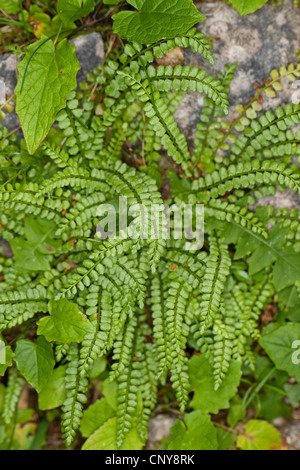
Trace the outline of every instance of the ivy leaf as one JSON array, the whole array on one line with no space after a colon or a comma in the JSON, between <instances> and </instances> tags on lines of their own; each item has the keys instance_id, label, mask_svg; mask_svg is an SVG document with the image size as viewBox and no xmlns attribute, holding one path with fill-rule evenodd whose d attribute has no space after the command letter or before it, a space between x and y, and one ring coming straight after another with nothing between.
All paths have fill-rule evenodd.
<instances>
[{"instance_id":1,"label":"ivy leaf","mask_svg":"<svg viewBox=\"0 0 300 470\"><path fill-rule=\"evenodd\" d=\"M83 17L87 15L94 10L95 4L94 0L58 0L57 11L61 19L66 26L78 19Z\"/></svg>"},{"instance_id":2,"label":"ivy leaf","mask_svg":"<svg viewBox=\"0 0 300 470\"><path fill-rule=\"evenodd\" d=\"M230 0L230 3L237 9L240 14L240 15L244 15L255 12L255 11L263 6L268 0Z\"/></svg>"},{"instance_id":3,"label":"ivy leaf","mask_svg":"<svg viewBox=\"0 0 300 470\"><path fill-rule=\"evenodd\" d=\"M29 153L33 154L47 134L59 110L65 107L66 101L69 94L76 86L76 74L80 67L75 55L75 46L68 44L65 39L55 47L53 41L46 39L42 39L33 44L28 46L25 57L18 66L19 74L19 78L15 93L17 97L17 101L16 112L18 113Z\"/></svg>"},{"instance_id":4,"label":"ivy leaf","mask_svg":"<svg viewBox=\"0 0 300 470\"><path fill-rule=\"evenodd\" d=\"M39 393L49 378L52 372L55 363L53 357L52 346L42 337L38 337L36 343L34 343L28 340L18 340L15 353L15 359L19 371L34 388L35 388Z\"/></svg>"},{"instance_id":5,"label":"ivy leaf","mask_svg":"<svg viewBox=\"0 0 300 470\"><path fill-rule=\"evenodd\" d=\"M150 43L158 40L162 38L170 38L185 32L196 23L206 19L196 8L191 0L127 0L129 4L140 11L122 11L113 16L114 24L114 32L118 34L123 38L140 43Z\"/></svg>"},{"instance_id":6,"label":"ivy leaf","mask_svg":"<svg viewBox=\"0 0 300 470\"><path fill-rule=\"evenodd\" d=\"M56 225L53 221L49 221L41 218L35 218L27 216L24 222L25 235L28 241L34 244L44 244L43 249L44 255L49 251L45 245L51 246L52 247L56 246L56 247L60 246L61 240L54 240L54 232Z\"/></svg>"},{"instance_id":7,"label":"ivy leaf","mask_svg":"<svg viewBox=\"0 0 300 470\"><path fill-rule=\"evenodd\" d=\"M121 447L118 449L116 440L117 432L117 418L113 417L105 422L100 428L91 435L83 445L82 450L141 450L144 445L144 442L142 442L135 427L131 429L125 438L123 443Z\"/></svg>"},{"instance_id":8,"label":"ivy leaf","mask_svg":"<svg viewBox=\"0 0 300 470\"><path fill-rule=\"evenodd\" d=\"M231 362L228 372L217 392L215 388L213 370L207 359L204 355L192 357L188 364L190 381L192 389L195 390L194 396L191 403L191 406L196 409L200 409L203 411L216 414L219 410L229 408L229 400L236 394L241 376L240 364L236 361Z\"/></svg>"},{"instance_id":9,"label":"ivy leaf","mask_svg":"<svg viewBox=\"0 0 300 470\"><path fill-rule=\"evenodd\" d=\"M115 410L117 410L117 404L118 406L117 399L117 384L115 381L111 382L110 379L105 379L102 385L102 392L104 395L106 399L109 406Z\"/></svg>"},{"instance_id":10,"label":"ivy leaf","mask_svg":"<svg viewBox=\"0 0 300 470\"><path fill-rule=\"evenodd\" d=\"M218 444L216 430L210 419L209 415L199 410L185 415L184 422L177 419L175 425L170 429L171 437L169 441L168 450L217 450Z\"/></svg>"},{"instance_id":11,"label":"ivy leaf","mask_svg":"<svg viewBox=\"0 0 300 470\"><path fill-rule=\"evenodd\" d=\"M14 354L12 350L9 345L4 346L6 345L1 341L0 342L0 376L4 376L5 373L8 367L12 366L12 360L14 356Z\"/></svg>"},{"instance_id":12,"label":"ivy leaf","mask_svg":"<svg viewBox=\"0 0 300 470\"><path fill-rule=\"evenodd\" d=\"M300 324L296 323L290 323L277 328L265 335L260 340L260 344L265 350L278 369L286 371L291 376L295 377L300 381L300 352L299 354L300 346Z\"/></svg>"},{"instance_id":13,"label":"ivy leaf","mask_svg":"<svg viewBox=\"0 0 300 470\"><path fill-rule=\"evenodd\" d=\"M40 218L36 219L30 217L26 217L24 224L26 239L19 237L11 241L11 245L15 258L15 266L20 269L26 271L42 271L49 270L50 268L49 256L54 247L59 246L59 241L53 239L52 236L56 227L55 223Z\"/></svg>"},{"instance_id":14,"label":"ivy leaf","mask_svg":"<svg viewBox=\"0 0 300 470\"><path fill-rule=\"evenodd\" d=\"M281 436L277 429L268 423L264 421L258 420L250 420L245 426L245 433L238 436L237 442L237 446L243 450L278 450L283 448Z\"/></svg>"},{"instance_id":15,"label":"ivy leaf","mask_svg":"<svg viewBox=\"0 0 300 470\"><path fill-rule=\"evenodd\" d=\"M67 365L58 367L54 370L48 380L44 387L40 391L38 399L39 407L42 410L48 410L56 408L62 405L65 399L65 378Z\"/></svg>"},{"instance_id":16,"label":"ivy leaf","mask_svg":"<svg viewBox=\"0 0 300 470\"><path fill-rule=\"evenodd\" d=\"M44 335L49 342L54 341L61 343L81 342L86 334L93 332L93 327L85 315L80 312L76 304L72 303L65 299L56 300L49 301L49 312L50 316L44 317L37 322L38 326L38 331L36 332L40 335Z\"/></svg>"},{"instance_id":17,"label":"ivy leaf","mask_svg":"<svg viewBox=\"0 0 300 470\"><path fill-rule=\"evenodd\" d=\"M27 271L46 271L50 269L50 264L47 256L40 252L37 246L32 244L24 239L20 237L15 239L11 241L11 247L14 254L15 260L15 264L16 268Z\"/></svg>"},{"instance_id":18,"label":"ivy leaf","mask_svg":"<svg viewBox=\"0 0 300 470\"><path fill-rule=\"evenodd\" d=\"M116 412L109 404L106 398L101 398L103 399L98 400L93 404L89 406L87 410L84 411L80 427L80 430L83 436L84 437L88 437L92 434L98 429L110 418L115 416Z\"/></svg>"},{"instance_id":19,"label":"ivy leaf","mask_svg":"<svg viewBox=\"0 0 300 470\"><path fill-rule=\"evenodd\" d=\"M291 403L291 404L294 408L298 408L299 407L300 397L300 383L296 383L298 384L285 384L284 388Z\"/></svg>"}]
</instances>

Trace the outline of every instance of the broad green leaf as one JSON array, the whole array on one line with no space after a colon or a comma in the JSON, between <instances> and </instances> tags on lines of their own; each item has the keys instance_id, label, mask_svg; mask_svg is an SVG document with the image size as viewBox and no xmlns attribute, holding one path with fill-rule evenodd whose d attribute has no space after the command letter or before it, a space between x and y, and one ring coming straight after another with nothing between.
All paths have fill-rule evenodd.
<instances>
[{"instance_id":1,"label":"broad green leaf","mask_svg":"<svg viewBox=\"0 0 300 470\"><path fill-rule=\"evenodd\" d=\"M296 286L292 285L279 291L278 293L280 301L287 307L289 307L289 309L285 311L285 314L286 318L296 322L300 321L300 300L298 291ZM295 320L293 319L296 318Z\"/></svg>"},{"instance_id":2,"label":"broad green leaf","mask_svg":"<svg viewBox=\"0 0 300 470\"><path fill-rule=\"evenodd\" d=\"M55 363L53 358L52 345L48 343L44 337L38 337L36 343L34 343L28 340L18 340L15 353L15 359L19 371L34 388L35 388L39 393L51 375Z\"/></svg>"},{"instance_id":3,"label":"broad green leaf","mask_svg":"<svg viewBox=\"0 0 300 470\"><path fill-rule=\"evenodd\" d=\"M259 272L266 267L271 265L280 255L285 239L285 231L280 230L279 225L269 232L269 236L267 240L244 227L239 228L240 233L237 240L237 251L235 257L239 259L252 253L248 261L249 265L249 272L251 276Z\"/></svg>"},{"instance_id":4,"label":"broad green leaf","mask_svg":"<svg viewBox=\"0 0 300 470\"><path fill-rule=\"evenodd\" d=\"M191 189L191 183L186 179L180 179L177 174L174 170L169 170L167 174L168 176L168 180L170 184L171 193L173 197L180 196L182 197L183 194L188 193Z\"/></svg>"},{"instance_id":5,"label":"broad green leaf","mask_svg":"<svg viewBox=\"0 0 300 470\"><path fill-rule=\"evenodd\" d=\"M0 9L4 10L7 14L15 14L19 12L20 11L20 7L22 7L22 2L21 4L19 0L0 0Z\"/></svg>"},{"instance_id":6,"label":"broad green leaf","mask_svg":"<svg viewBox=\"0 0 300 470\"><path fill-rule=\"evenodd\" d=\"M289 406L284 403L285 394L284 391L284 386L288 379L288 373L278 370L274 370L274 366L267 356L261 356L257 354L255 367L254 376L258 384L272 371L272 374L262 389L259 395L259 416L265 420L270 421L278 417L284 416L291 419L291 411Z\"/></svg>"},{"instance_id":7,"label":"broad green leaf","mask_svg":"<svg viewBox=\"0 0 300 470\"><path fill-rule=\"evenodd\" d=\"M66 101L69 94L76 86L76 74L80 67L75 55L75 46L68 44L65 38L56 47L52 40L42 39L27 47L26 54L24 58L18 66L19 74L19 78L15 93L17 97L17 101L16 112L18 113L29 153L33 154L47 134L59 110L65 107Z\"/></svg>"},{"instance_id":8,"label":"broad green leaf","mask_svg":"<svg viewBox=\"0 0 300 470\"><path fill-rule=\"evenodd\" d=\"M32 419L35 412L35 410L31 408L26 408L28 409L18 409L17 412L16 422L19 424L23 424L31 420Z\"/></svg>"},{"instance_id":9,"label":"broad green leaf","mask_svg":"<svg viewBox=\"0 0 300 470\"><path fill-rule=\"evenodd\" d=\"M298 408L299 407L300 397L300 383L296 383L298 384L286 384L284 387L284 388L291 403L291 404L294 408Z\"/></svg>"},{"instance_id":10,"label":"broad green leaf","mask_svg":"<svg viewBox=\"0 0 300 470\"><path fill-rule=\"evenodd\" d=\"M114 22L114 32L118 34L123 38L140 43L150 43L158 40L162 38L170 38L185 32L196 23L205 19L205 18L196 8L191 0L128 0L129 4L135 7L139 11L122 11L113 16Z\"/></svg>"},{"instance_id":11,"label":"broad green leaf","mask_svg":"<svg viewBox=\"0 0 300 470\"><path fill-rule=\"evenodd\" d=\"M87 410L84 411L80 427L80 430L83 436L84 437L88 437L92 434L98 429L110 418L115 416L116 412L109 404L106 398L101 398L103 399L98 400L93 404L89 406Z\"/></svg>"},{"instance_id":12,"label":"broad green leaf","mask_svg":"<svg viewBox=\"0 0 300 470\"><path fill-rule=\"evenodd\" d=\"M284 401L284 396L274 390L271 390L267 388L264 388L264 392L260 394L259 398L260 402L259 411L259 416L267 421L271 421L279 417L285 417L291 419L292 415L290 408Z\"/></svg>"},{"instance_id":13,"label":"broad green leaf","mask_svg":"<svg viewBox=\"0 0 300 470\"><path fill-rule=\"evenodd\" d=\"M12 366L12 360L14 356L14 354L10 346L8 345L4 346L6 345L1 341L0 342L0 376L4 375L8 367Z\"/></svg>"},{"instance_id":14,"label":"broad green leaf","mask_svg":"<svg viewBox=\"0 0 300 470\"><path fill-rule=\"evenodd\" d=\"M240 364L236 361L231 362L228 372L217 392L215 388L213 370L207 359L204 355L192 357L188 364L190 383L192 388L195 392L191 404L192 407L210 413L218 413L219 410L229 408L229 400L236 394L238 386L240 382L241 375Z\"/></svg>"},{"instance_id":15,"label":"broad green leaf","mask_svg":"<svg viewBox=\"0 0 300 470\"><path fill-rule=\"evenodd\" d=\"M45 254L41 253L38 247L27 241L23 238L16 238L11 241L11 247L14 254L15 260L15 266L20 269L26 271L46 271L50 269L50 265L49 260Z\"/></svg>"},{"instance_id":16,"label":"broad green leaf","mask_svg":"<svg viewBox=\"0 0 300 470\"><path fill-rule=\"evenodd\" d=\"M268 0L230 0L230 2L238 11L241 15L244 15L255 12L255 11L263 6Z\"/></svg>"},{"instance_id":17,"label":"broad green leaf","mask_svg":"<svg viewBox=\"0 0 300 470\"><path fill-rule=\"evenodd\" d=\"M298 280L300 280L300 254L295 252L291 249L285 248L285 237L287 233L287 229L282 229L279 224L270 230L268 239L266 239L247 228L233 223L222 223L225 229L223 233L224 242L228 244L235 243L236 245L235 259L240 259L246 256L251 255L248 260L249 268L249 274L252 275L258 273L275 262L273 277L273 281L276 289L280 291L285 288L294 284Z\"/></svg>"},{"instance_id":18,"label":"broad green leaf","mask_svg":"<svg viewBox=\"0 0 300 470\"><path fill-rule=\"evenodd\" d=\"M61 19L66 26L78 19L83 17L87 15L94 10L95 4L95 0L58 0L57 11Z\"/></svg>"},{"instance_id":19,"label":"broad green leaf","mask_svg":"<svg viewBox=\"0 0 300 470\"><path fill-rule=\"evenodd\" d=\"M121 3L122 0L103 0L103 3L109 5L116 5L120 3Z\"/></svg>"},{"instance_id":20,"label":"broad green leaf","mask_svg":"<svg viewBox=\"0 0 300 470\"><path fill-rule=\"evenodd\" d=\"M67 28L62 28L62 21L59 15L52 17L45 13L40 10L31 10L29 18L30 23L34 25L33 32L36 38L40 39L44 36L54 38L58 35L60 40L67 38L71 31L77 27L75 23L70 23Z\"/></svg>"},{"instance_id":21,"label":"broad green leaf","mask_svg":"<svg viewBox=\"0 0 300 470\"><path fill-rule=\"evenodd\" d=\"M218 448L218 444L216 430L210 419L209 415L199 410L185 415L184 421L177 420L175 425L170 429L171 435L168 447L168 450L215 450Z\"/></svg>"},{"instance_id":22,"label":"broad green leaf","mask_svg":"<svg viewBox=\"0 0 300 470\"><path fill-rule=\"evenodd\" d=\"M241 397L237 394L233 398L230 403L230 407L227 416L227 422L230 428L235 428L235 427L239 421L243 420L246 415L246 411L243 407L243 402Z\"/></svg>"},{"instance_id":23,"label":"broad green leaf","mask_svg":"<svg viewBox=\"0 0 300 470\"><path fill-rule=\"evenodd\" d=\"M221 428L216 428L217 439L218 443L218 449L216 450L227 450L231 449L236 446L235 445L236 441L237 438L235 434L231 432Z\"/></svg>"},{"instance_id":24,"label":"broad green leaf","mask_svg":"<svg viewBox=\"0 0 300 470\"><path fill-rule=\"evenodd\" d=\"M237 441L237 445L240 449L245 450L278 450L283 448L281 436L277 429L268 423L264 421L258 420L250 420L245 426L245 430L244 434L239 435Z\"/></svg>"},{"instance_id":25,"label":"broad green leaf","mask_svg":"<svg viewBox=\"0 0 300 470\"><path fill-rule=\"evenodd\" d=\"M49 302L49 316L44 317L37 322L38 326L37 334L44 335L49 342L54 341L61 343L81 342L86 334L93 332L93 328L89 320L84 314L80 312L76 304L72 303L65 299L58 300L53 300Z\"/></svg>"},{"instance_id":26,"label":"broad green leaf","mask_svg":"<svg viewBox=\"0 0 300 470\"><path fill-rule=\"evenodd\" d=\"M60 242L52 238L56 227L55 223L40 218L36 219L27 216L24 223L25 229L25 235L26 239L22 238L16 238L11 241L11 245L15 258L15 266L20 269L26 271L44 271L50 269L50 255L53 250L53 248L59 246Z\"/></svg>"},{"instance_id":27,"label":"broad green leaf","mask_svg":"<svg viewBox=\"0 0 300 470\"><path fill-rule=\"evenodd\" d=\"M52 247L59 247L62 241L58 240L54 240L54 232L56 228L56 224L52 221L50 221L40 218L35 218L27 216L24 222L25 235L28 241L29 241L33 244L43 245L43 253L50 252Z\"/></svg>"},{"instance_id":28,"label":"broad green leaf","mask_svg":"<svg viewBox=\"0 0 300 470\"><path fill-rule=\"evenodd\" d=\"M117 384L114 380L112 383L109 379L106 379L103 383L102 388L102 392L111 408L115 410L117 409Z\"/></svg>"},{"instance_id":29,"label":"broad green leaf","mask_svg":"<svg viewBox=\"0 0 300 470\"><path fill-rule=\"evenodd\" d=\"M260 339L260 345L263 347L278 369L286 371L289 375L300 379L300 324L294 323L290 323L279 327L264 336Z\"/></svg>"},{"instance_id":30,"label":"broad green leaf","mask_svg":"<svg viewBox=\"0 0 300 470\"><path fill-rule=\"evenodd\" d=\"M289 286L294 285L296 281L300 280L300 253L296 253L291 249L289 250L283 250L278 257L274 270L273 275L273 280L275 288L280 291Z\"/></svg>"},{"instance_id":31,"label":"broad green leaf","mask_svg":"<svg viewBox=\"0 0 300 470\"><path fill-rule=\"evenodd\" d=\"M93 363L88 373L91 380L93 380L100 376L100 375L106 368L107 362L106 358L102 357L98 357Z\"/></svg>"},{"instance_id":32,"label":"broad green leaf","mask_svg":"<svg viewBox=\"0 0 300 470\"><path fill-rule=\"evenodd\" d=\"M54 369L51 375L44 386L39 393L38 400L40 410L48 410L56 408L62 405L65 399L65 378L66 370L67 366L65 365Z\"/></svg>"},{"instance_id":33,"label":"broad green leaf","mask_svg":"<svg viewBox=\"0 0 300 470\"><path fill-rule=\"evenodd\" d=\"M82 450L136 450L141 450L144 445L144 442L142 442L135 427L130 430L125 439L122 445L119 449L117 447L116 439L117 431L117 418L115 417L108 420L97 430L91 435L83 445Z\"/></svg>"},{"instance_id":34,"label":"broad green leaf","mask_svg":"<svg viewBox=\"0 0 300 470\"><path fill-rule=\"evenodd\" d=\"M257 382L258 383L259 383L264 380L264 379L271 371L274 367L274 365L270 359L266 356L262 356L258 354L255 354L255 369L253 373L254 376ZM273 377L277 371L274 371L271 377ZM251 374L252 376L252 371Z\"/></svg>"}]
</instances>

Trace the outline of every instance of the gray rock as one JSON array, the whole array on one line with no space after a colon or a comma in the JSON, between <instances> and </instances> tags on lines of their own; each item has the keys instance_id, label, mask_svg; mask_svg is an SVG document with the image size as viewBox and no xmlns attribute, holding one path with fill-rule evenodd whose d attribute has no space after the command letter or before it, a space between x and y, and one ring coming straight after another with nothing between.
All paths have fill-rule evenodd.
<instances>
[{"instance_id":1,"label":"gray rock","mask_svg":"<svg viewBox=\"0 0 300 470\"><path fill-rule=\"evenodd\" d=\"M217 71L223 71L225 65L237 63L236 75L232 83L229 98L231 109L230 115L232 117L234 105L247 103L250 97L255 94L253 87L255 82L262 84L265 78L269 77L271 70L297 62L295 51L299 46L300 24L300 8L293 8L293 0L288 0L281 6L273 6L267 3L253 14L242 16L230 5L225 4L219 0L203 2L197 4L200 11L208 18L197 25L197 29L212 39L215 63L212 67L205 59L189 50L185 50L185 65L204 67L209 73L215 76ZM184 99L177 111L176 118L181 129L191 138L196 127L203 102L203 98L195 93L189 93ZM267 101L265 106L273 108L291 101L297 92L295 85L288 81L283 82L284 89L275 99Z\"/></svg>"},{"instance_id":2,"label":"gray rock","mask_svg":"<svg viewBox=\"0 0 300 470\"><path fill-rule=\"evenodd\" d=\"M13 255L13 253L9 243L5 240L2 238L0 238L0 254L4 256L5 257L12 257Z\"/></svg>"},{"instance_id":3,"label":"gray rock","mask_svg":"<svg viewBox=\"0 0 300 470\"><path fill-rule=\"evenodd\" d=\"M215 63L212 67L205 59L189 50L185 50L185 65L204 67L211 74L215 76L217 70L224 71L224 66L237 62L237 68L229 96L230 109L228 120L236 117L235 106L240 103L246 104L255 93L253 86L256 81L263 86L264 79L269 77L272 70L298 62L294 51L299 48L300 24L300 8L294 8L292 0L288 0L280 6L273 6L268 3L251 15L241 16L232 6L225 4L219 0L203 2L197 4L200 11L206 16L207 20L198 24L197 29L212 39ZM192 142L203 104L203 95L191 92L185 96L177 110L175 116L180 128L185 134L190 145ZM263 105L264 110L276 108L290 102L295 102L295 98L300 101L300 87L298 82L292 83L285 78L282 82L283 89L275 98L266 100ZM299 196L291 191L283 193L277 192L275 196L266 196L259 201L259 205L270 204L277 208L300 208L300 201Z\"/></svg>"},{"instance_id":4,"label":"gray rock","mask_svg":"<svg viewBox=\"0 0 300 470\"><path fill-rule=\"evenodd\" d=\"M174 416L164 414L160 414L149 420L148 434L148 438L146 446L146 450L154 450L159 448L159 445L164 438L170 437L170 433L169 431L172 426L174 426L176 419Z\"/></svg>"},{"instance_id":5,"label":"gray rock","mask_svg":"<svg viewBox=\"0 0 300 470\"><path fill-rule=\"evenodd\" d=\"M283 438L288 450L300 450L300 425L299 418L292 420L288 420L284 418L278 418L271 423L278 429Z\"/></svg>"},{"instance_id":6,"label":"gray rock","mask_svg":"<svg viewBox=\"0 0 300 470\"><path fill-rule=\"evenodd\" d=\"M288 191L282 192L276 191L276 195L270 195L262 197L258 202L258 206L262 206L271 205L277 209L286 209L290 210L295 207L300 211L300 200L298 194L290 190L286 190Z\"/></svg>"},{"instance_id":7,"label":"gray rock","mask_svg":"<svg viewBox=\"0 0 300 470\"><path fill-rule=\"evenodd\" d=\"M4 103L7 99L13 95L14 91L17 81L17 77L16 73L17 69L17 62L16 57L12 54L2 54L0 57L0 103ZM10 130L16 129L19 125L19 121L17 116L15 112L11 113L5 112L6 116L5 120L2 121L5 126Z\"/></svg>"},{"instance_id":8,"label":"gray rock","mask_svg":"<svg viewBox=\"0 0 300 470\"><path fill-rule=\"evenodd\" d=\"M104 44L100 33L96 32L93 32L88 34L77 37L69 41L76 46L76 55L81 67L77 75L77 82L82 81L86 79L86 74L93 71L93 69L100 63L98 62L103 62L105 54L104 49Z\"/></svg>"},{"instance_id":9,"label":"gray rock","mask_svg":"<svg viewBox=\"0 0 300 470\"><path fill-rule=\"evenodd\" d=\"M198 30L203 32L207 36L213 38L213 49L215 60L215 64L211 70L223 70L224 66L234 63L238 64L236 76L232 84L230 99L232 103L243 102L247 101L253 93L252 85L255 81L261 83L268 77L272 69L291 63L297 63L295 51L299 46L300 20L300 8L294 8L292 0L288 0L280 6L273 6L268 3L253 14L242 16L231 6L218 1L199 4L199 9L207 17L206 21L198 24ZM291 93L295 91L291 88Z\"/></svg>"}]
</instances>

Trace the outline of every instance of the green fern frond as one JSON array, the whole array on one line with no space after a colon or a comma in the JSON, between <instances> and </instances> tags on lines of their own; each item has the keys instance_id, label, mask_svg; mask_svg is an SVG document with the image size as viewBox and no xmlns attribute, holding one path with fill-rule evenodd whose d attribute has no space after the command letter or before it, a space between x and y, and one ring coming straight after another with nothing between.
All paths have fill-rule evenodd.
<instances>
[{"instance_id":1,"label":"green fern frond","mask_svg":"<svg viewBox=\"0 0 300 470\"><path fill-rule=\"evenodd\" d=\"M87 400L85 393L86 393L88 386L88 380L84 377L80 377L79 366L79 353L77 344L72 344L67 354L67 360L68 362L65 379L65 383L66 397L62 409L62 434L67 447L71 445L75 437L77 429L79 428L83 411L83 406Z\"/></svg>"},{"instance_id":2,"label":"green fern frond","mask_svg":"<svg viewBox=\"0 0 300 470\"><path fill-rule=\"evenodd\" d=\"M14 417L21 393L23 388L26 382L20 377L15 369L11 368L8 375L8 383L5 392L4 399L4 403L2 415L3 419L6 424L10 424Z\"/></svg>"}]
</instances>

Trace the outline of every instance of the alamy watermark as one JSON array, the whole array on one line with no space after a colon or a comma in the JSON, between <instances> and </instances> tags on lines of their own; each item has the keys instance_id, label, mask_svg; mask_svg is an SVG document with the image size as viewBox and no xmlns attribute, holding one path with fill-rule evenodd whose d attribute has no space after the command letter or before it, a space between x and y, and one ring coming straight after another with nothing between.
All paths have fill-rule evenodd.
<instances>
[{"instance_id":1,"label":"alamy watermark","mask_svg":"<svg viewBox=\"0 0 300 470\"><path fill-rule=\"evenodd\" d=\"M186 242L184 247L188 250L198 250L202 248L204 243L204 204L174 204L170 206L166 204L133 204L129 206L127 197L119 197L119 200L114 203L107 203L99 205L96 214L97 218L101 219L98 224L96 230L96 237L102 239L110 238L127 239L138 239L149 240L162 239L166 240L171 239L180 240L184 239Z\"/></svg>"},{"instance_id":2,"label":"alamy watermark","mask_svg":"<svg viewBox=\"0 0 300 470\"><path fill-rule=\"evenodd\" d=\"M292 354L292 363L295 365L299 365L300 363L300 340L295 340L292 344L292 349L293 349L297 350Z\"/></svg>"}]
</instances>

